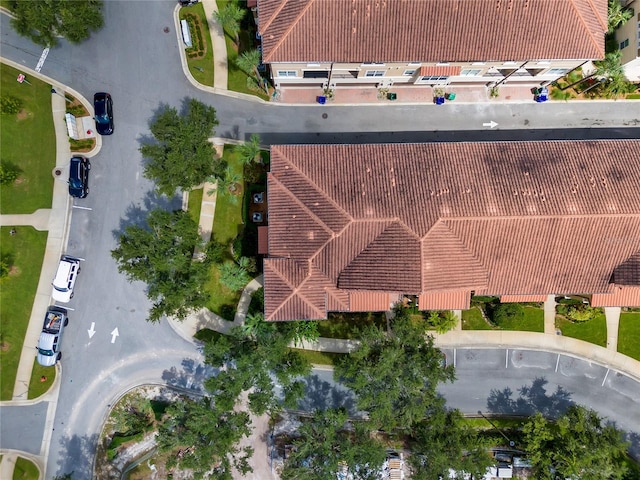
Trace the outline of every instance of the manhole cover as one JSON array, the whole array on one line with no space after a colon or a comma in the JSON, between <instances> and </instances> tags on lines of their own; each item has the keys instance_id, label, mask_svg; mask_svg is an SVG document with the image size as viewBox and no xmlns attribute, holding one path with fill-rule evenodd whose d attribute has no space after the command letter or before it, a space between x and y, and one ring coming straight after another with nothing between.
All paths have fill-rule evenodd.
<instances>
[{"instance_id":1,"label":"manhole cover","mask_svg":"<svg viewBox=\"0 0 640 480\"><path fill-rule=\"evenodd\" d=\"M328 114L327 113L323 113L322 116L323 119L327 119L328 118Z\"/></svg>"},{"instance_id":2,"label":"manhole cover","mask_svg":"<svg viewBox=\"0 0 640 480\"><path fill-rule=\"evenodd\" d=\"M168 27L164 27L163 31L165 32L163 33L168 33L170 32L170 28Z\"/></svg>"}]
</instances>

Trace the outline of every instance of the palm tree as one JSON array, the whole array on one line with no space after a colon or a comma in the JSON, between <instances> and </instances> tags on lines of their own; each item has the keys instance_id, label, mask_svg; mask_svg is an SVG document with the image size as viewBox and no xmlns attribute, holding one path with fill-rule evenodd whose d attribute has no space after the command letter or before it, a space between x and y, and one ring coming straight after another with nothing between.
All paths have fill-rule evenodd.
<instances>
[{"instance_id":1,"label":"palm tree","mask_svg":"<svg viewBox=\"0 0 640 480\"><path fill-rule=\"evenodd\" d=\"M620 0L609 0L608 5L608 33L612 33L618 28L628 21L633 15L633 12L629 9L622 7Z\"/></svg>"},{"instance_id":2,"label":"palm tree","mask_svg":"<svg viewBox=\"0 0 640 480\"><path fill-rule=\"evenodd\" d=\"M240 175L232 170L231 166L227 166L224 176L221 178L211 178L207 180L217 182L216 188L208 191L207 194L210 195L216 191L227 197L232 203L237 203L237 197L236 192L238 188L238 184L241 179Z\"/></svg>"},{"instance_id":3,"label":"palm tree","mask_svg":"<svg viewBox=\"0 0 640 480\"><path fill-rule=\"evenodd\" d=\"M263 80L258 69L261 62L261 54L256 48L242 53L236 60L236 65L246 73L254 78L259 87L263 89L268 94L268 88L266 84Z\"/></svg>"},{"instance_id":4,"label":"palm tree","mask_svg":"<svg viewBox=\"0 0 640 480\"><path fill-rule=\"evenodd\" d=\"M275 329L275 324L266 322L264 318L264 314L261 312L247 314L242 329L246 336L259 341L268 338Z\"/></svg>"},{"instance_id":5,"label":"palm tree","mask_svg":"<svg viewBox=\"0 0 640 480\"><path fill-rule=\"evenodd\" d=\"M260 142L261 140L259 135L254 133L250 137L248 141L243 143L236 146L235 149L239 154L241 163L245 165L257 161L259 155L261 151Z\"/></svg>"},{"instance_id":6,"label":"palm tree","mask_svg":"<svg viewBox=\"0 0 640 480\"><path fill-rule=\"evenodd\" d=\"M237 47L239 47L240 41L239 37L240 27L240 21L244 18L246 11L241 8L234 2L230 2L222 9L214 12L214 17L228 34L234 38L234 41Z\"/></svg>"},{"instance_id":7,"label":"palm tree","mask_svg":"<svg viewBox=\"0 0 640 480\"><path fill-rule=\"evenodd\" d=\"M629 93L635 90L635 86L628 81L624 74L624 70L621 64L622 51L618 50L614 52L607 53L604 60L594 62L596 69L593 76L600 78L603 85L603 92L606 97L616 97L623 94Z\"/></svg>"}]
</instances>

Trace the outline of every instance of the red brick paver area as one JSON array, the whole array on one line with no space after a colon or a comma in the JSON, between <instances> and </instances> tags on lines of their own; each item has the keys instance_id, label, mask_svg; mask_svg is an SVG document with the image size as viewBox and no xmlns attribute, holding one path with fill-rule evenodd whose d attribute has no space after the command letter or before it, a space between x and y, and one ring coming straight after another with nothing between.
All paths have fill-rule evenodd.
<instances>
[{"instance_id":1,"label":"red brick paver area","mask_svg":"<svg viewBox=\"0 0 640 480\"><path fill-rule=\"evenodd\" d=\"M392 86L389 91L397 94L396 100L389 100L385 97L379 99L377 87L373 86L344 87L340 86L336 87L333 99L327 99L327 104L378 104L405 103L433 103L433 88L429 86ZM499 95L495 98L490 98L488 88L484 86L450 86L444 89L446 93L455 93L456 97L453 101L457 103L504 102L535 103L531 90L532 86L510 85L505 84L499 87ZM317 97L323 95L322 87L301 87L287 86L280 89L280 95L277 101L293 104L310 104L317 103Z\"/></svg>"}]
</instances>

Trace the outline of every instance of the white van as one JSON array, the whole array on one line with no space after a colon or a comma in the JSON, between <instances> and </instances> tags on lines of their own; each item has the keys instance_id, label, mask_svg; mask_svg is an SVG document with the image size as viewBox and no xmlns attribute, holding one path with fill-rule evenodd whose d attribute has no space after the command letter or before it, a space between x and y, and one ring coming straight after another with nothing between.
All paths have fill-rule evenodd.
<instances>
[{"instance_id":1,"label":"white van","mask_svg":"<svg viewBox=\"0 0 640 480\"><path fill-rule=\"evenodd\" d=\"M73 291L77 275L80 273L80 260L74 257L63 255L59 263L56 275L53 281L52 298L57 302L68 303L73 296Z\"/></svg>"}]
</instances>

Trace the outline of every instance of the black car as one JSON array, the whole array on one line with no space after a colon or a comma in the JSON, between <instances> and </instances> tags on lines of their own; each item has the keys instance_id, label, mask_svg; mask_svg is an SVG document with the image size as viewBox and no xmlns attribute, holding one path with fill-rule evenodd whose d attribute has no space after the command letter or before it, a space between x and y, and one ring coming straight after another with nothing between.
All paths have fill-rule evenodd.
<instances>
[{"instance_id":1,"label":"black car","mask_svg":"<svg viewBox=\"0 0 640 480\"><path fill-rule=\"evenodd\" d=\"M110 135L114 132L113 111L113 104L112 99L109 93L99 92L94 95L95 124L97 132L102 135Z\"/></svg>"},{"instance_id":2,"label":"black car","mask_svg":"<svg viewBox=\"0 0 640 480\"><path fill-rule=\"evenodd\" d=\"M89 192L88 182L89 178L89 171L91 167L89 160L87 158L80 156L75 156L71 158L69 176L69 193L72 197L83 198L87 196Z\"/></svg>"}]
</instances>

